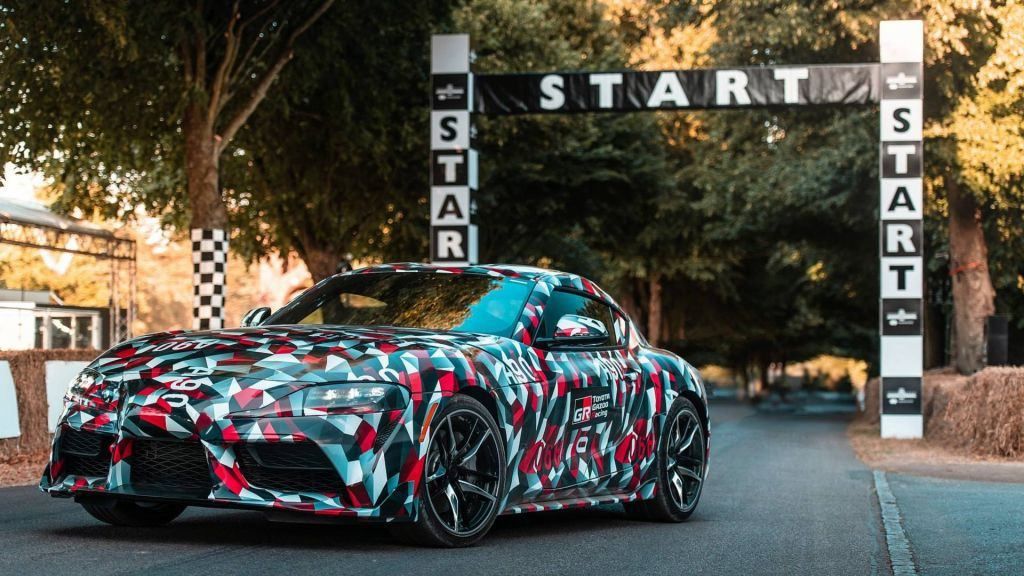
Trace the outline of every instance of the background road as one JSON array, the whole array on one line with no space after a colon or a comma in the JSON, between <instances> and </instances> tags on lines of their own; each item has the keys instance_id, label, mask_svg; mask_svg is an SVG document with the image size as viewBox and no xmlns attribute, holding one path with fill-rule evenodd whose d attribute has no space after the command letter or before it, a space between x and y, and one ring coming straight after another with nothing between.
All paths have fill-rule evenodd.
<instances>
[{"instance_id":1,"label":"background road","mask_svg":"<svg viewBox=\"0 0 1024 576\"><path fill-rule=\"evenodd\" d=\"M70 501L50 499L31 487L0 489L0 574L58 574L85 571L94 574L311 574L315 573L378 574L660 574L701 573L746 574L886 574L889 570L871 472L854 457L845 437L844 416L762 414L740 405L717 403L713 407L712 457L710 475L699 509L690 522L678 525L650 524L627 520L617 507L503 517L479 547L454 551L408 548L393 543L384 528L266 523L261 513L191 509L169 527L157 529L117 528L99 524ZM893 475L891 481L897 497L912 506L907 514L907 533L916 548L918 537L929 541L922 549L936 567L955 560L958 552L941 544L953 534L957 546L970 547L977 543L959 533L977 534L977 516L953 526L940 522L942 514L991 505L991 499L1017 498L1016 504L1024 507L1024 492L1019 485L1004 485L993 494L989 485L972 486L976 499L936 513L924 512L932 498L942 499L947 489L964 483L935 484L931 481ZM1003 562L1024 562L1024 556L1008 540ZM915 491L913 483L924 483L933 493ZM1022 534L1018 512L1015 534Z\"/></svg>"}]
</instances>

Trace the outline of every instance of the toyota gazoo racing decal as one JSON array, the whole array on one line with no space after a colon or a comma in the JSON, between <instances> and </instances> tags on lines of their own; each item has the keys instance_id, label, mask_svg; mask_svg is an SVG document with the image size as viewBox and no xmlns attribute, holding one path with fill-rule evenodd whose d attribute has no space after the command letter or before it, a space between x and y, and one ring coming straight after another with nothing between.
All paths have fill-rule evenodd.
<instances>
[{"instance_id":1,"label":"toyota gazoo racing decal","mask_svg":"<svg viewBox=\"0 0 1024 576\"><path fill-rule=\"evenodd\" d=\"M587 427L599 423L608 422L611 394L608 387L599 387L592 389L578 391L572 394L572 413L571 428Z\"/></svg>"},{"instance_id":2,"label":"toyota gazoo racing decal","mask_svg":"<svg viewBox=\"0 0 1024 576\"><path fill-rule=\"evenodd\" d=\"M615 305L608 295L590 281L575 275L525 267L503 266L443 267L400 263L357 270L344 275L398 273L429 275L461 273L528 282L529 294L507 336L380 326L277 325L198 332L173 331L147 335L119 344L92 362L72 389L56 430L51 457L39 486L51 494L89 493L174 496L182 501L390 521L416 518L429 439L429 419L457 393L483 400L493 412L506 450L507 489L502 496L501 511L509 513L649 498L655 494L655 450L668 407L682 393L693 399L707 422L703 387L693 367L673 354L649 347L628 317L616 308L610 336L620 344L589 351L545 349L534 345L546 304L555 290L569 290ZM165 455L204 459L210 476L185 496L155 481L147 459ZM311 399L322 386L362 382L379 384L378 388L344 389L330 394L399 394L386 409L339 412L315 409ZM273 459L293 448L306 459L313 446L315 469L329 479L319 489L297 489L274 476ZM94 441L103 450L88 454L80 447Z\"/></svg>"}]
</instances>

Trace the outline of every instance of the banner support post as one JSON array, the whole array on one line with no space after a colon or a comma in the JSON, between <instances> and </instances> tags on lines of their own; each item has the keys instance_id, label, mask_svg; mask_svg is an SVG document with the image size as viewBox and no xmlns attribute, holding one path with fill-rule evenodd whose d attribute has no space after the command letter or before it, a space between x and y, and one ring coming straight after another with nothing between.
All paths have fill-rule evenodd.
<instances>
[{"instance_id":1,"label":"banner support post","mask_svg":"<svg viewBox=\"0 0 1024 576\"><path fill-rule=\"evenodd\" d=\"M879 28L880 61L880 252L880 433L883 438L921 438L923 434L922 396L923 357L924 277L923 239L923 55L924 41L922 20L882 21Z\"/></svg>"},{"instance_id":2,"label":"banner support post","mask_svg":"<svg viewBox=\"0 0 1024 576\"><path fill-rule=\"evenodd\" d=\"M477 264L477 229L472 219L474 207L472 196L478 185L477 154L472 148L473 136L472 114L473 108L473 76L470 69L471 56L469 35L464 34L432 35L431 44L431 85L430 232L430 259L432 263L451 265Z\"/></svg>"}]
</instances>

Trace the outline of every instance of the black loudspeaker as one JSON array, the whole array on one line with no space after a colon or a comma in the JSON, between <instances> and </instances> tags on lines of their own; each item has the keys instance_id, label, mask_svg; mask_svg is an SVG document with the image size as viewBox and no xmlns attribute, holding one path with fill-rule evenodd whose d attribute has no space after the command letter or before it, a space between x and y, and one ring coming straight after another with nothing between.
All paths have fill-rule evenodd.
<instances>
[{"instance_id":1,"label":"black loudspeaker","mask_svg":"<svg viewBox=\"0 0 1024 576\"><path fill-rule=\"evenodd\" d=\"M986 339L987 361L987 366L1002 366L1008 364L1008 316L1003 316L995 315L987 317L986 326Z\"/></svg>"}]
</instances>

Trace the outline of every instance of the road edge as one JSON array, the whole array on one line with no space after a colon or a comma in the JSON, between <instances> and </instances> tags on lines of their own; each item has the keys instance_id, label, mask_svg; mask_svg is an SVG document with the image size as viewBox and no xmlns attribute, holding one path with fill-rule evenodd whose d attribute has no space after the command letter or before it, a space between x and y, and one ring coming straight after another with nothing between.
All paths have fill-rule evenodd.
<instances>
[{"instance_id":1,"label":"road edge","mask_svg":"<svg viewBox=\"0 0 1024 576\"><path fill-rule=\"evenodd\" d=\"M878 499L892 573L895 576L909 575L918 576L920 572L914 558L913 552L902 523L902 516L894 495L889 487L886 472L874 469L873 473L876 495Z\"/></svg>"}]
</instances>

